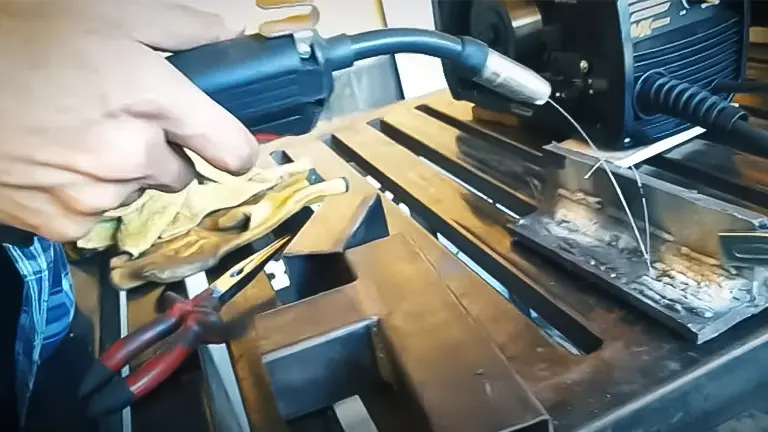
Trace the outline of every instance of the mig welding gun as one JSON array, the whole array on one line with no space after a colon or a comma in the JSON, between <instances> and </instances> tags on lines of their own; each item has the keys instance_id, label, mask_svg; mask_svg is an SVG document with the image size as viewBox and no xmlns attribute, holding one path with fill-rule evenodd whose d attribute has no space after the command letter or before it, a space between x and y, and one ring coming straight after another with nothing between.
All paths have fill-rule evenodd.
<instances>
[{"instance_id":1,"label":"mig welding gun","mask_svg":"<svg viewBox=\"0 0 768 432\"><path fill-rule=\"evenodd\" d=\"M344 34L325 39L312 30L272 38L256 34L203 46L169 56L168 61L213 99L236 117L253 133L283 136L305 134L314 128L334 88L333 73L350 67L358 61L379 56L406 53L421 54L438 58L451 65L451 90L465 100L475 101L473 94L488 93L480 89L490 89L492 94L511 103L534 106L546 104L552 92L552 77L546 73L544 77L532 69L507 57L476 38L450 35L442 32L418 29L391 28L350 35ZM768 133L749 125L745 111L731 105L728 99L659 71L645 76L636 83L626 82L627 90L636 96L636 104L645 112L660 114L711 130L768 156ZM610 151L616 147L612 142L599 142L597 146ZM457 73L464 84L455 82ZM457 84L462 90L456 93Z\"/></svg>"},{"instance_id":2,"label":"mig welding gun","mask_svg":"<svg viewBox=\"0 0 768 432\"><path fill-rule=\"evenodd\" d=\"M229 111L254 133L285 135L299 135L309 132L316 124L333 89L333 72L351 67L355 62L372 57L402 53L423 54L452 62L465 77L517 102L540 105L548 101L551 91L550 83L528 68L498 53L479 40L467 37L457 37L434 31L415 29L383 29L352 35L339 35L326 39L311 31L270 38L260 35L251 35L203 46L169 56L168 60L215 101Z\"/></svg>"}]
</instances>

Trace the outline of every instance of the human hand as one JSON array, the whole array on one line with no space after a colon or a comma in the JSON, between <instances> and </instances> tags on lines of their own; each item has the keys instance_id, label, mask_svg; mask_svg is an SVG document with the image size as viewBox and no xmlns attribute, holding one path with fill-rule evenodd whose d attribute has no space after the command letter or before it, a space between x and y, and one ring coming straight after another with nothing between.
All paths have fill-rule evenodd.
<instances>
[{"instance_id":1,"label":"human hand","mask_svg":"<svg viewBox=\"0 0 768 432\"><path fill-rule=\"evenodd\" d=\"M144 188L179 191L194 178L195 172L187 156L169 141L196 153L217 168L237 175L250 170L256 157L256 142L243 125L199 90L150 47L171 52L238 36L244 28L241 24L231 29L218 14L182 5L179 0L0 0L0 129L3 139L0 143L0 224L11 225L40 235L54 241L70 241L85 235L102 213L135 199Z\"/></svg>"}]
</instances>

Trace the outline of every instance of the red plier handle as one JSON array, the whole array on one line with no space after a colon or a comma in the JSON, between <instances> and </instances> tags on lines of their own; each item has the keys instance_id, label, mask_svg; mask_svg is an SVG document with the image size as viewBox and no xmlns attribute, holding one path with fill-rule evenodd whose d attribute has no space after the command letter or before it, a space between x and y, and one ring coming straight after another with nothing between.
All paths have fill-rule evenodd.
<instances>
[{"instance_id":1,"label":"red plier handle","mask_svg":"<svg viewBox=\"0 0 768 432\"><path fill-rule=\"evenodd\" d=\"M190 300L166 292L164 299L168 306L166 312L151 322L121 339L108 349L87 373L80 389L80 398L90 397L88 408L90 416L96 417L122 410L154 389L178 368L188 356L202 344L220 344L226 342L226 330L219 314L222 306L247 287L264 268L268 262L279 254L293 236L287 235L237 264L200 294ZM119 377L119 371L139 355L162 341L164 345L154 357L123 379Z\"/></svg>"},{"instance_id":2,"label":"red plier handle","mask_svg":"<svg viewBox=\"0 0 768 432\"><path fill-rule=\"evenodd\" d=\"M120 340L107 350L87 373L80 390L80 398L90 396L88 410L90 415L96 417L120 411L151 391L172 374L201 343L223 343L223 324L218 313L221 306L210 288L189 301L169 292L164 294L166 300L171 306L165 313ZM119 378L119 372L136 357L162 341L164 345L161 350L137 370L124 378Z\"/></svg>"}]
</instances>

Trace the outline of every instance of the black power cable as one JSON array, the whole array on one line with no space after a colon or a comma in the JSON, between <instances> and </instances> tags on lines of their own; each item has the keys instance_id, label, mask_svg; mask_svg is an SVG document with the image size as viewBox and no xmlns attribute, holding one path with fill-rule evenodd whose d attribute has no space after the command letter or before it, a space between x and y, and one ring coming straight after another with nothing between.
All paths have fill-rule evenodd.
<instances>
[{"instance_id":1,"label":"black power cable","mask_svg":"<svg viewBox=\"0 0 768 432\"><path fill-rule=\"evenodd\" d=\"M754 154L768 159L768 131L752 126L746 121L738 121L734 123L728 135L733 138L728 141L729 145L735 149L747 153Z\"/></svg>"},{"instance_id":2,"label":"black power cable","mask_svg":"<svg viewBox=\"0 0 768 432\"><path fill-rule=\"evenodd\" d=\"M711 92L718 94L723 93L746 94L759 94L768 93L768 83L760 81L751 80L741 81L722 80L715 83L712 87Z\"/></svg>"},{"instance_id":3,"label":"black power cable","mask_svg":"<svg viewBox=\"0 0 768 432\"><path fill-rule=\"evenodd\" d=\"M706 129L711 132L719 139L726 141L729 146L741 151L758 155L764 157L768 157L768 132L749 125L747 113L741 109L732 105L728 100L695 86L659 73L648 73L638 83L635 94L637 107L641 115L652 115L661 114L676 118Z\"/></svg>"}]
</instances>

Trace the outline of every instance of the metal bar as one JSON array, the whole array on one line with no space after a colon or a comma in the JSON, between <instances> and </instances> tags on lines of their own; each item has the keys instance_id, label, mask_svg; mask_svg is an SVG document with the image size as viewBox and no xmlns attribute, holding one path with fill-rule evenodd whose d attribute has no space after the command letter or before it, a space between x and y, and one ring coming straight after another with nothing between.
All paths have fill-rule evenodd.
<instances>
[{"instance_id":1,"label":"metal bar","mask_svg":"<svg viewBox=\"0 0 768 432\"><path fill-rule=\"evenodd\" d=\"M768 180L764 177L768 169L768 161L758 157L739 152L729 147L720 145L697 139L657 157L646 161L648 165L682 177L696 184L705 185L722 193L716 198L760 212L768 206Z\"/></svg>"},{"instance_id":2,"label":"metal bar","mask_svg":"<svg viewBox=\"0 0 768 432\"><path fill-rule=\"evenodd\" d=\"M260 274L251 285L226 305L221 312L223 321L227 323L234 338L227 344L229 357L232 361L233 370L237 379L238 387L246 417L251 431L283 431L288 429L279 412L266 369L261 359L262 352L258 344L253 343L258 331L253 322L256 315L275 309L279 306L275 293L265 274ZM216 267L225 267L228 263L223 263ZM246 358L251 360L247 362L237 360ZM252 251L244 251L245 256ZM209 279L214 280L210 274Z\"/></svg>"}]
</instances>

